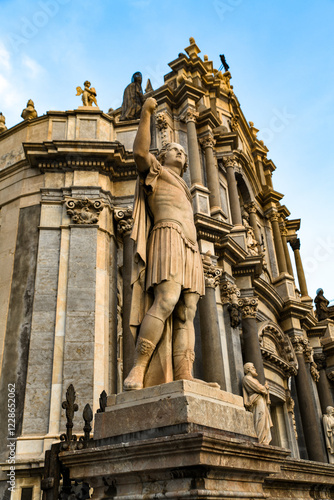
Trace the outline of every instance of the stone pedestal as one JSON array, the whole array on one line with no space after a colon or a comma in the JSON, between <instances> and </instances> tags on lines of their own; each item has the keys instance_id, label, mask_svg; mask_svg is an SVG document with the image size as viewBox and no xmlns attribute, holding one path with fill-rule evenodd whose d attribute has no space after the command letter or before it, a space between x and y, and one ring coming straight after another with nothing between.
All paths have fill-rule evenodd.
<instances>
[{"instance_id":1,"label":"stone pedestal","mask_svg":"<svg viewBox=\"0 0 334 500\"><path fill-rule=\"evenodd\" d=\"M313 498L311 491L332 491L334 480L331 467L322 464L292 460L289 456L290 450L259 444L254 432L252 414L244 410L241 397L212 388L202 383L183 380L109 397L106 412L95 415L95 439L88 442L85 448L59 453L60 462L67 468L72 481L86 481L93 490L92 499L153 500L158 498L175 499L185 498L196 499L220 498L239 500L274 498L278 500L289 498Z\"/></svg>"},{"instance_id":2,"label":"stone pedestal","mask_svg":"<svg viewBox=\"0 0 334 500\"><path fill-rule=\"evenodd\" d=\"M242 436L257 441L253 425L252 413L245 411L242 397L212 387L202 382L181 380L136 391L124 392L117 395L109 396L106 411L95 415L94 439L101 439L119 435L155 429L176 427L185 424L196 424L212 428L232 434Z\"/></svg>"}]
</instances>

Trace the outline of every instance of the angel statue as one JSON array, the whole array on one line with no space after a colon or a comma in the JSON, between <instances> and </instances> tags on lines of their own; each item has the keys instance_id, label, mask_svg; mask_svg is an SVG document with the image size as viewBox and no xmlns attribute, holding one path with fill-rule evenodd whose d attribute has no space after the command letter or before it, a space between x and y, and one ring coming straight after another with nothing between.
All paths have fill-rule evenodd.
<instances>
[{"instance_id":1,"label":"angel statue","mask_svg":"<svg viewBox=\"0 0 334 500\"><path fill-rule=\"evenodd\" d=\"M84 87L83 91L80 86L76 87L77 92L76 96L82 95L82 100L83 106L91 106L94 104L93 103L98 107L96 99L96 95L97 95L95 88L91 87L91 83L89 81L85 81L84 83Z\"/></svg>"}]
</instances>

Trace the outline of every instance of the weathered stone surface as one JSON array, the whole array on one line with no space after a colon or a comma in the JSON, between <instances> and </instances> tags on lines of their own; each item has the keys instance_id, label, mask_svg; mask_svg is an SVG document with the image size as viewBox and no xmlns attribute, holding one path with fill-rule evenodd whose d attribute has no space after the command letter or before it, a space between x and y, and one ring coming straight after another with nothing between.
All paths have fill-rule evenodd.
<instances>
[{"instance_id":1,"label":"weathered stone surface","mask_svg":"<svg viewBox=\"0 0 334 500\"><path fill-rule=\"evenodd\" d=\"M106 408L106 413L96 414L94 435L95 439L99 439L120 434L185 423L193 423L211 427L233 433L255 438L255 433L251 414L245 411L241 397L208 386L200 382L181 380L162 385L131 392L119 394L115 397L109 397L108 402L112 404Z\"/></svg>"},{"instance_id":2,"label":"weathered stone surface","mask_svg":"<svg viewBox=\"0 0 334 500\"><path fill-rule=\"evenodd\" d=\"M33 296L34 292L38 242L38 227L40 215L40 206L33 206L20 210L13 274L6 336L5 341L0 392L0 420L6 423L8 416L7 406L8 402L8 384L15 384L16 404L16 431L18 435L21 433L27 369L29 343L30 339ZM7 425L0 425L0 441L6 450Z\"/></svg>"}]
</instances>

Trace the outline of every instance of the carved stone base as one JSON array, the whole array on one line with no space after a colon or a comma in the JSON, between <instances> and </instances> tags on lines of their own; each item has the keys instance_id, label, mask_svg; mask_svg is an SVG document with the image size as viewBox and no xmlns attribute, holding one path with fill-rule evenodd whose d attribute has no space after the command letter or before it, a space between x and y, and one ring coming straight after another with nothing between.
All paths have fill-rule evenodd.
<instances>
[{"instance_id":1,"label":"carved stone base","mask_svg":"<svg viewBox=\"0 0 334 500\"><path fill-rule=\"evenodd\" d=\"M106 412L97 414L95 422L95 439L90 441L86 449L60 453L59 457L64 466L68 467L71 479L88 482L93 491L92 499L147 500L160 498L171 499L221 498L238 500L274 498L278 500L289 498L333 498L329 496L313 496L334 491L334 478L331 466L317 463L293 460L288 457L290 450L257 444L252 423L252 415L244 410L240 397L199 383L182 380L159 386L109 397Z\"/></svg>"},{"instance_id":2,"label":"carved stone base","mask_svg":"<svg viewBox=\"0 0 334 500\"><path fill-rule=\"evenodd\" d=\"M245 410L242 397L217 389L196 381L181 380L136 391L125 392L117 395L109 396L106 411L95 415L94 439L100 439L126 433L130 433L164 427L168 427L187 423L203 425L231 433L235 436L240 435L257 441L254 429L252 414Z\"/></svg>"}]
</instances>

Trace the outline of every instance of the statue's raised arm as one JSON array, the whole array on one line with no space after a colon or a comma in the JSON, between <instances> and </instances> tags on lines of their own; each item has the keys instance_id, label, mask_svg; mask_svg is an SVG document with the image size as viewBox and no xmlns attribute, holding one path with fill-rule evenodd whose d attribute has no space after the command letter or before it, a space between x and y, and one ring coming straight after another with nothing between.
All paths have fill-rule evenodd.
<instances>
[{"instance_id":1,"label":"statue's raised arm","mask_svg":"<svg viewBox=\"0 0 334 500\"><path fill-rule=\"evenodd\" d=\"M149 152L150 145L151 141L150 124L150 120L151 116L154 112L157 106L157 102L154 98L150 97L145 102L142 109L141 116L138 129L134 143L133 148L134 157L138 171L143 172L147 171L150 168L152 156Z\"/></svg>"}]
</instances>

